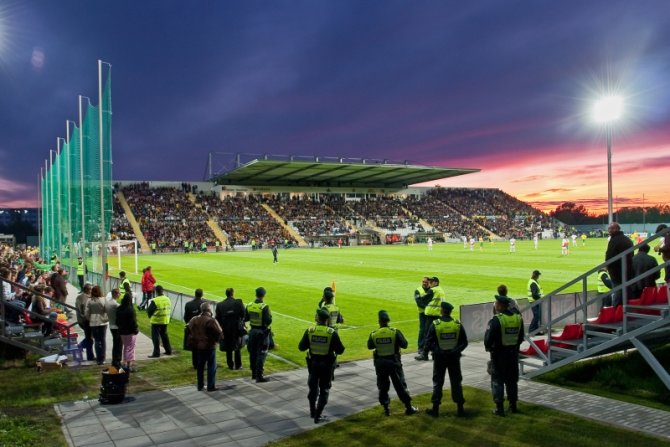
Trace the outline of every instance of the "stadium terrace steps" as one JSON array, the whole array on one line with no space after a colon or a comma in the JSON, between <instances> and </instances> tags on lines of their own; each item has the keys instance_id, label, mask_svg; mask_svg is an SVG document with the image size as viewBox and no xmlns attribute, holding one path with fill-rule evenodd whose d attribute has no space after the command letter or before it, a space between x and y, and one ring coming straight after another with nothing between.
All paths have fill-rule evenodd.
<instances>
[{"instance_id":1,"label":"stadium terrace steps","mask_svg":"<svg viewBox=\"0 0 670 447\"><path fill-rule=\"evenodd\" d=\"M433 232L434 230L433 226L428 223L425 219L419 216L415 216L419 218L419 223L422 225L426 232ZM410 210L403 206L402 209L408 216L413 217L414 217L414 212L413 214Z\"/></svg>"},{"instance_id":2,"label":"stadium terrace steps","mask_svg":"<svg viewBox=\"0 0 670 447\"><path fill-rule=\"evenodd\" d=\"M143 253L150 253L150 248L130 207L126 200L124 195L122 191L117 191L116 195L123 210L129 222Z\"/></svg>"},{"instance_id":3,"label":"stadium terrace steps","mask_svg":"<svg viewBox=\"0 0 670 447\"><path fill-rule=\"evenodd\" d=\"M289 232L293 238L297 241L300 247L307 247L308 245L304 238L292 227L286 224L284 219L275 212L268 204L262 203L261 205L275 220L282 228Z\"/></svg>"},{"instance_id":4,"label":"stadium terrace steps","mask_svg":"<svg viewBox=\"0 0 670 447\"><path fill-rule=\"evenodd\" d=\"M228 238L226 234L220 227L216 221L210 217L209 217L206 223L210 228L214 234L224 247L225 247L228 242Z\"/></svg>"}]
</instances>

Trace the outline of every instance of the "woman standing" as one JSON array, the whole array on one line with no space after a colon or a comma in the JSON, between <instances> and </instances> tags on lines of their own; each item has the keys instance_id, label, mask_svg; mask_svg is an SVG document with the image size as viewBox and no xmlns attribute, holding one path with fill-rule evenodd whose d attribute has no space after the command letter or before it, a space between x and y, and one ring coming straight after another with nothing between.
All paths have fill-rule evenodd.
<instances>
[{"instance_id":1,"label":"woman standing","mask_svg":"<svg viewBox=\"0 0 670 447\"><path fill-rule=\"evenodd\" d=\"M148 302L154 295L154 288L156 280L152 274L150 265L143 270L143 275L141 281L143 296L141 304L139 306L139 310L144 310L148 304Z\"/></svg>"},{"instance_id":2,"label":"woman standing","mask_svg":"<svg viewBox=\"0 0 670 447\"><path fill-rule=\"evenodd\" d=\"M136 339L138 332L138 328L135 310L133 306L132 294L129 285L125 284L125 292L120 305L117 309L116 321L118 329L123 345L123 359L128 372L137 372L134 368Z\"/></svg>"},{"instance_id":3,"label":"woman standing","mask_svg":"<svg viewBox=\"0 0 670 447\"><path fill-rule=\"evenodd\" d=\"M102 292L100 286L96 285L91 289L91 296L86 305L85 317L88 319L94 341L95 352L98 366L104 364L106 352L106 332L108 320L105 308L105 302L102 296Z\"/></svg>"}]
</instances>

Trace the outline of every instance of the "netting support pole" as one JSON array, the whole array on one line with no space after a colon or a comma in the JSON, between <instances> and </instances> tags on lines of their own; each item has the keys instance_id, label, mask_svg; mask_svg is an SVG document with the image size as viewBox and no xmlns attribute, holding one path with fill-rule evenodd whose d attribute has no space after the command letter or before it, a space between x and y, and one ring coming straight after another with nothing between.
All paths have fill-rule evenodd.
<instances>
[{"instance_id":1,"label":"netting support pole","mask_svg":"<svg viewBox=\"0 0 670 447\"><path fill-rule=\"evenodd\" d=\"M49 253L47 259L49 259L56 249L55 238L54 200L53 187L53 157L54 151L50 149L49 154L49 171L50 179L49 184L50 190L49 194L50 198L50 228L51 238L50 236L51 253Z\"/></svg>"},{"instance_id":2,"label":"netting support pole","mask_svg":"<svg viewBox=\"0 0 670 447\"><path fill-rule=\"evenodd\" d=\"M134 239L134 250L135 268L135 274L139 273L138 272L138 244L137 239Z\"/></svg>"},{"instance_id":3,"label":"netting support pole","mask_svg":"<svg viewBox=\"0 0 670 447\"><path fill-rule=\"evenodd\" d=\"M70 266L74 266L74 243L72 235L72 214L71 191L72 186L71 171L70 164L71 166L71 147L69 127L68 121L66 119L66 166L67 188L67 198L68 220L68 239L70 258Z\"/></svg>"},{"instance_id":4,"label":"netting support pole","mask_svg":"<svg viewBox=\"0 0 670 447\"><path fill-rule=\"evenodd\" d=\"M40 172L37 183L38 188L37 192L38 196L37 198L38 202L38 206L37 211L38 215L37 219L38 225L38 238L40 249L40 253L43 253L43 246L42 235L43 221L42 223L43 213L41 209L43 205L41 194L42 190L42 176L43 172L40 166Z\"/></svg>"},{"instance_id":5,"label":"netting support pole","mask_svg":"<svg viewBox=\"0 0 670 447\"><path fill-rule=\"evenodd\" d=\"M61 179L62 179L61 172L62 159L61 152L61 146L60 142L62 138L57 137L57 146L56 144L57 149L56 153L57 157L57 175L58 179L57 186L57 198L58 226L56 232L58 239L58 256L61 261L63 258L62 235L62 217L61 202L62 204Z\"/></svg>"},{"instance_id":6,"label":"netting support pole","mask_svg":"<svg viewBox=\"0 0 670 447\"><path fill-rule=\"evenodd\" d=\"M44 173L44 181L46 182L44 192L47 196L46 201L43 194L42 200L43 202L45 228L43 228L43 236L45 240L43 247L44 251L43 250L42 256L46 259L48 259L48 252L47 248L49 236L49 220L48 203L49 199L47 187L48 187L48 162L45 158Z\"/></svg>"},{"instance_id":7,"label":"netting support pole","mask_svg":"<svg viewBox=\"0 0 670 447\"><path fill-rule=\"evenodd\" d=\"M100 231L100 238L102 254L103 290L103 297L107 289L107 258L105 222L104 182L104 164L103 115L103 96L102 73L103 60L98 60L98 88L99 100L98 107L99 129L99 151L100 163L99 167L100 175L100 206L101 210Z\"/></svg>"},{"instance_id":8,"label":"netting support pole","mask_svg":"<svg viewBox=\"0 0 670 447\"><path fill-rule=\"evenodd\" d=\"M81 244L80 248L83 261L86 263L86 228L84 194L84 185L83 162L83 118L82 103L83 95L78 95L79 119L79 136L80 138L79 151L80 191L80 202L81 210L80 208L81 220Z\"/></svg>"}]
</instances>

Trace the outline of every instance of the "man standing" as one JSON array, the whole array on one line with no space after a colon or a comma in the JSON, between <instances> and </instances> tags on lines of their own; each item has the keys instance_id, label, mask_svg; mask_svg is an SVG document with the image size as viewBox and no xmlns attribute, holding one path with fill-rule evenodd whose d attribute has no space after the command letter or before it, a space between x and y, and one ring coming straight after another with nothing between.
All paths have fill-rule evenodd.
<instances>
[{"instance_id":1,"label":"man standing","mask_svg":"<svg viewBox=\"0 0 670 447\"><path fill-rule=\"evenodd\" d=\"M516 239L513 237L512 236L509 240L510 248L509 247L510 253L515 253L516 251Z\"/></svg>"},{"instance_id":2,"label":"man standing","mask_svg":"<svg viewBox=\"0 0 670 447\"><path fill-rule=\"evenodd\" d=\"M541 274L538 270L534 270L527 284L527 295L530 305L543 298L543 291L538 281ZM533 306L531 309L533 314L533 318L528 329L530 333L539 328L540 324L541 324L542 304L538 303L538 305Z\"/></svg>"},{"instance_id":3,"label":"man standing","mask_svg":"<svg viewBox=\"0 0 670 447\"><path fill-rule=\"evenodd\" d=\"M107 300L105 303L105 309L108 319L109 327L112 337L112 367L121 368L122 352L123 347L116 320L116 313L118 306L118 301L120 296L119 289L116 288L111 291Z\"/></svg>"},{"instance_id":4,"label":"man standing","mask_svg":"<svg viewBox=\"0 0 670 447\"><path fill-rule=\"evenodd\" d=\"M223 334L223 331L218 323L212 316L212 310L210 302L202 302L200 308L200 314L190 320L188 326L190 333L190 346L193 352L197 353L197 388L200 392L204 387L204 370L206 364L207 366L207 391L217 391L216 382L216 347Z\"/></svg>"},{"instance_id":5,"label":"man standing","mask_svg":"<svg viewBox=\"0 0 670 447\"><path fill-rule=\"evenodd\" d=\"M427 331L425 310L426 306L432 299L432 293L430 293L429 277L423 277L422 280L421 285L414 290L414 299L418 309L419 317L418 347L418 354L421 355L424 349L426 329Z\"/></svg>"},{"instance_id":6,"label":"man standing","mask_svg":"<svg viewBox=\"0 0 670 447\"><path fill-rule=\"evenodd\" d=\"M54 290L54 300L63 305L66 301L68 293L66 284L66 280L64 274L64 270L62 267L58 267L52 277L51 282L51 286Z\"/></svg>"},{"instance_id":7,"label":"man standing","mask_svg":"<svg viewBox=\"0 0 670 447\"><path fill-rule=\"evenodd\" d=\"M263 375L264 364L269 346L269 340L270 326L272 322L272 317L269 306L263 301L267 291L262 287L258 287L255 292L256 296L256 300L248 304L245 311L245 321L249 321L251 329L249 335L248 347L250 362L250 367L252 371L252 377L258 384L269 381Z\"/></svg>"},{"instance_id":8,"label":"man standing","mask_svg":"<svg viewBox=\"0 0 670 447\"><path fill-rule=\"evenodd\" d=\"M519 347L524 338L524 328L521 314L514 313L509 310L509 298L501 295L496 295L495 309L496 314L489 322L485 335L484 344L491 357L491 384L493 399L496 405L494 414L498 416L505 416L504 407L504 390L507 389L507 398L509 402L509 410L512 414L517 412L519 367L518 362Z\"/></svg>"},{"instance_id":9,"label":"man standing","mask_svg":"<svg viewBox=\"0 0 670 447\"><path fill-rule=\"evenodd\" d=\"M327 420L322 414L327 403L330 389L332 384L332 373L336 356L342 354L345 349L336 330L326 325L331 316L325 308L317 310L316 319L316 325L307 329L298 345L300 351L308 351L307 361L308 371L308 385L309 389L308 398L310 409L310 417L317 423Z\"/></svg>"},{"instance_id":10,"label":"man standing","mask_svg":"<svg viewBox=\"0 0 670 447\"><path fill-rule=\"evenodd\" d=\"M119 286L119 290L125 290L125 284L129 284L128 285L130 288L131 284L129 280L126 276L126 272L124 271L120 271L119 274L119 279L120 281Z\"/></svg>"},{"instance_id":11,"label":"man standing","mask_svg":"<svg viewBox=\"0 0 670 447\"><path fill-rule=\"evenodd\" d=\"M222 328L224 334L223 341L223 348L225 349L228 368L238 370L242 367L241 356L242 337L246 332L244 328L244 324L245 308L241 300L234 298L234 288L227 288L225 292L227 298L217 304L215 310L215 318Z\"/></svg>"},{"instance_id":12,"label":"man standing","mask_svg":"<svg viewBox=\"0 0 670 447\"><path fill-rule=\"evenodd\" d=\"M203 290L199 288L195 290L194 295L194 299L191 301L186 303L184 309L184 321L187 326L190 320L201 313L201 306L204 301L203 298ZM193 349L191 350L192 358L192 363L193 369L197 369L197 351ZM183 335L186 337L186 334Z\"/></svg>"},{"instance_id":13,"label":"man standing","mask_svg":"<svg viewBox=\"0 0 670 447\"><path fill-rule=\"evenodd\" d=\"M380 309L378 316L379 328L371 333L368 340L368 349L374 350L374 364L377 377L377 386L379 393L379 402L383 406L385 415L390 416L389 404L390 404L389 392L391 381L399 398L404 404L406 409L405 414L409 415L416 414L419 410L411 405L411 400L404 377L404 373L400 356L400 349L407 349L408 343L401 331L389 326L390 318L386 311Z\"/></svg>"},{"instance_id":14,"label":"man standing","mask_svg":"<svg viewBox=\"0 0 670 447\"><path fill-rule=\"evenodd\" d=\"M533 237L534 249L537 250L538 250L539 242L539 238L538 233L535 233Z\"/></svg>"},{"instance_id":15,"label":"man standing","mask_svg":"<svg viewBox=\"0 0 670 447\"><path fill-rule=\"evenodd\" d=\"M650 247L648 244L644 244L639 247L638 252L633 258L633 266L634 276L636 277L652 270L659 265L656 258L649 255ZM641 279L634 285L634 296L640 296L645 287L656 287L656 280L660 278L660 271L656 271Z\"/></svg>"},{"instance_id":16,"label":"man standing","mask_svg":"<svg viewBox=\"0 0 670 447\"><path fill-rule=\"evenodd\" d=\"M659 253L661 255L664 262L670 260L670 232L666 232L665 236L663 238L659 238L659 243L654 247L654 251ZM666 283L670 283L670 266L665 267L665 271L664 280ZM657 228L655 233L663 232L662 231L668 228L666 224L660 224Z\"/></svg>"},{"instance_id":17,"label":"man standing","mask_svg":"<svg viewBox=\"0 0 670 447\"><path fill-rule=\"evenodd\" d=\"M441 312L440 307L446 296L446 295L443 289L440 285L440 281L436 276L429 279L430 291L427 293L426 300L429 295L431 300L427 304L424 311L425 317L425 331L429 328L432 322L440 318ZM428 361L428 357L425 353L425 348L420 355L415 356L415 360L424 361Z\"/></svg>"},{"instance_id":18,"label":"man standing","mask_svg":"<svg viewBox=\"0 0 670 447\"><path fill-rule=\"evenodd\" d=\"M147 311L150 320L152 332L153 352L150 358L160 358L160 343L162 342L165 351L164 355L172 355L172 351L167 331L167 327L170 320L171 302L168 297L163 295L163 287L157 284L155 291L157 296L150 301Z\"/></svg>"},{"instance_id":19,"label":"man standing","mask_svg":"<svg viewBox=\"0 0 670 447\"><path fill-rule=\"evenodd\" d=\"M276 243L274 244L273 244L271 248L273 257L273 263L278 263L278 248Z\"/></svg>"},{"instance_id":20,"label":"man standing","mask_svg":"<svg viewBox=\"0 0 670 447\"><path fill-rule=\"evenodd\" d=\"M622 232L618 223L614 222L608 226L608 231L610 238L606 252L605 260L608 261L634 246L632 241ZM623 272L623 266L622 257L608 264L608 272L612 281L613 289L621 285L624 281L633 278L633 253L631 250L626 256L626 270ZM612 295L612 306L616 306L622 303L622 290L617 290Z\"/></svg>"},{"instance_id":21,"label":"man standing","mask_svg":"<svg viewBox=\"0 0 670 447\"><path fill-rule=\"evenodd\" d=\"M438 417L441 403L446 370L449 374L452 401L457 404L457 416L461 417L465 416L464 407L464 400L462 388L462 376L460 364L461 353L468 345L467 337L464 329L460 322L451 317L453 306L447 302L441 302L441 318L434 321L428 330L426 337L426 346L433 349L433 390L431 400L433 407L426 412L431 416Z\"/></svg>"},{"instance_id":22,"label":"man standing","mask_svg":"<svg viewBox=\"0 0 670 447\"><path fill-rule=\"evenodd\" d=\"M154 288L156 280L152 273L152 268L153 267L149 266L144 269L143 274L141 281L141 284L143 295L142 301L139 306L139 309L143 310L147 306L148 302L154 295Z\"/></svg>"},{"instance_id":23,"label":"man standing","mask_svg":"<svg viewBox=\"0 0 670 447\"><path fill-rule=\"evenodd\" d=\"M87 303L91 296L92 285L87 283L86 283L83 288L81 293L76 298L75 303L77 322L84 332L84 339L77 345L81 349L85 349L87 358L87 361L95 361L95 356L93 350L93 344L92 331L88 320L85 315Z\"/></svg>"},{"instance_id":24,"label":"man standing","mask_svg":"<svg viewBox=\"0 0 670 447\"><path fill-rule=\"evenodd\" d=\"M78 258L78 262L76 270L79 286L80 291L83 291L85 280L85 276L87 273L87 267L83 261L82 257L80 255Z\"/></svg>"},{"instance_id":25,"label":"man standing","mask_svg":"<svg viewBox=\"0 0 670 447\"><path fill-rule=\"evenodd\" d=\"M597 291L599 295L607 293L612 287L612 283L609 276L607 272L607 268L603 267L598 271L597 278L598 278L597 285ZM611 306L612 302L611 295L607 294L609 295L604 296L601 301L602 305L601 307Z\"/></svg>"},{"instance_id":26,"label":"man standing","mask_svg":"<svg viewBox=\"0 0 670 447\"><path fill-rule=\"evenodd\" d=\"M328 326L337 329L339 325L344 323L344 319L340 312L339 308L334 302L334 294L332 291L326 290L323 295L323 303L321 307L326 310L329 314L329 319L327 323Z\"/></svg>"}]
</instances>

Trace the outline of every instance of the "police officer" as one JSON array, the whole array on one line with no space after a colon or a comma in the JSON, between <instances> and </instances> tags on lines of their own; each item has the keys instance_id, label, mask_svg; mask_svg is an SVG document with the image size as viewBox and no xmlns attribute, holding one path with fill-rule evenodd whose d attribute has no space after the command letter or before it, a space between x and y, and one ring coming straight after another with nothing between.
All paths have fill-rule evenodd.
<instances>
[{"instance_id":1,"label":"police officer","mask_svg":"<svg viewBox=\"0 0 670 447\"><path fill-rule=\"evenodd\" d=\"M381 310L377 313L380 327L371 333L368 340L368 349L374 350L374 364L377 377L377 385L379 392L379 402L383 406L385 415L390 416L389 406L390 402L389 393L390 383L392 382L399 399L403 402L406 408L405 415L416 414L419 410L411 405L411 400L404 377L404 373L400 357L400 349L407 349L408 343L401 331L389 326L390 318L386 311Z\"/></svg>"},{"instance_id":2,"label":"police officer","mask_svg":"<svg viewBox=\"0 0 670 447\"><path fill-rule=\"evenodd\" d=\"M316 424L327 419L321 414L327 403L330 389L332 384L332 371L335 360L335 356L343 353L345 349L336 330L327 326L330 315L324 307L316 312L316 325L307 329L298 345L300 351L308 351L307 361L308 371L308 385L309 389L308 398L310 409L310 416Z\"/></svg>"},{"instance_id":3,"label":"police officer","mask_svg":"<svg viewBox=\"0 0 670 447\"><path fill-rule=\"evenodd\" d=\"M81 256L79 256L76 271L77 276L80 289L80 291L83 291L85 283L85 276L87 273L87 267L83 261L83 260Z\"/></svg>"},{"instance_id":4,"label":"police officer","mask_svg":"<svg viewBox=\"0 0 670 447\"><path fill-rule=\"evenodd\" d=\"M325 290L323 296L323 303L320 308L327 310L329 314L328 326L338 329L339 325L344 323L344 319L340 312L339 308L334 302L334 293L329 290Z\"/></svg>"},{"instance_id":5,"label":"police officer","mask_svg":"<svg viewBox=\"0 0 670 447\"><path fill-rule=\"evenodd\" d=\"M486 350L490 352L491 364L491 385L493 397L496 407L493 414L504 417L504 388L506 388L509 405L509 412L517 413L518 387L519 370L518 362L519 347L524 338L524 327L521 315L510 311L509 306L510 299L502 295L496 295L495 308L497 313L489 322L485 335L484 343Z\"/></svg>"},{"instance_id":6,"label":"police officer","mask_svg":"<svg viewBox=\"0 0 670 447\"><path fill-rule=\"evenodd\" d=\"M252 373L252 379L259 383L267 382L269 380L263 376L263 369L265 360L269 346L269 340L270 326L272 322L272 317L269 306L263 301L267 291L262 287L260 287L255 290L256 299L247 305L245 311L245 321L249 322L251 328L249 334L248 346L250 366Z\"/></svg>"},{"instance_id":7,"label":"police officer","mask_svg":"<svg viewBox=\"0 0 670 447\"><path fill-rule=\"evenodd\" d=\"M131 283L130 283L129 279L127 279L125 271L120 271L119 274L120 279L119 290L125 290L125 284L127 284L129 288L131 287Z\"/></svg>"},{"instance_id":8,"label":"police officer","mask_svg":"<svg viewBox=\"0 0 670 447\"><path fill-rule=\"evenodd\" d=\"M433 405L432 409L427 410L427 414L435 417L439 417L439 408L442 398L445 374L448 369L449 375L452 401L457 404L457 416L461 417L465 415L464 408L464 400L462 388L462 376L460 362L461 353L468 345L466 333L461 323L450 316L454 306L447 302L441 302L441 319L434 320L427 332L425 352L432 348L434 353L433 358L433 390L431 400Z\"/></svg>"},{"instance_id":9,"label":"police officer","mask_svg":"<svg viewBox=\"0 0 670 447\"><path fill-rule=\"evenodd\" d=\"M419 317L418 347L418 354L421 355L424 349L426 330L426 323L425 308L432 298L432 294L427 293L430 291L429 278L427 277L423 277L421 285L415 289L414 295L414 299L418 309Z\"/></svg>"},{"instance_id":10,"label":"police officer","mask_svg":"<svg viewBox=\"0 0 670 447\"><path fill-rule=\"evenodd\" d=\"M150 320L152 331L153 353L148 357L153 358L160 358L160 342L162 341L165 355L172 355L172 351L169 338L167 331L167 326L170 322L171 302L169 298L163 295L163 287L159 285L155 286L156 297L150 301L147 311Z\"/></svg>"},{"instance_id":11,"label":"police officer","mask_svg":"<svg viewBox=\"0 0 670 447\"><path fill-rule=\"evenodd\" d=\"M434 321L440 318L441 312L440 307L446 296L446 295L443 289L440 285L440 281L436 276L429 279L430 290L427 294L430 298L425 308L425 329L427 330ZM416 360L427 361L429 356L423 352L415 357Z\"/></svg>"},{"instance_id":12,"label":"police officer","mask_svg":"<svg viewBox=\"0 0 670 447\"><path fill-rule=\"evenodd\" d=\"M543 291L538 281L541 274L538 270L534 270L527 284L527 293L528 299L531 304L543 298ZM539 328L541 321L541 303L531 308L533 314L533 318L528 329L529 333Z\"/></svg>"}]
</instances>

